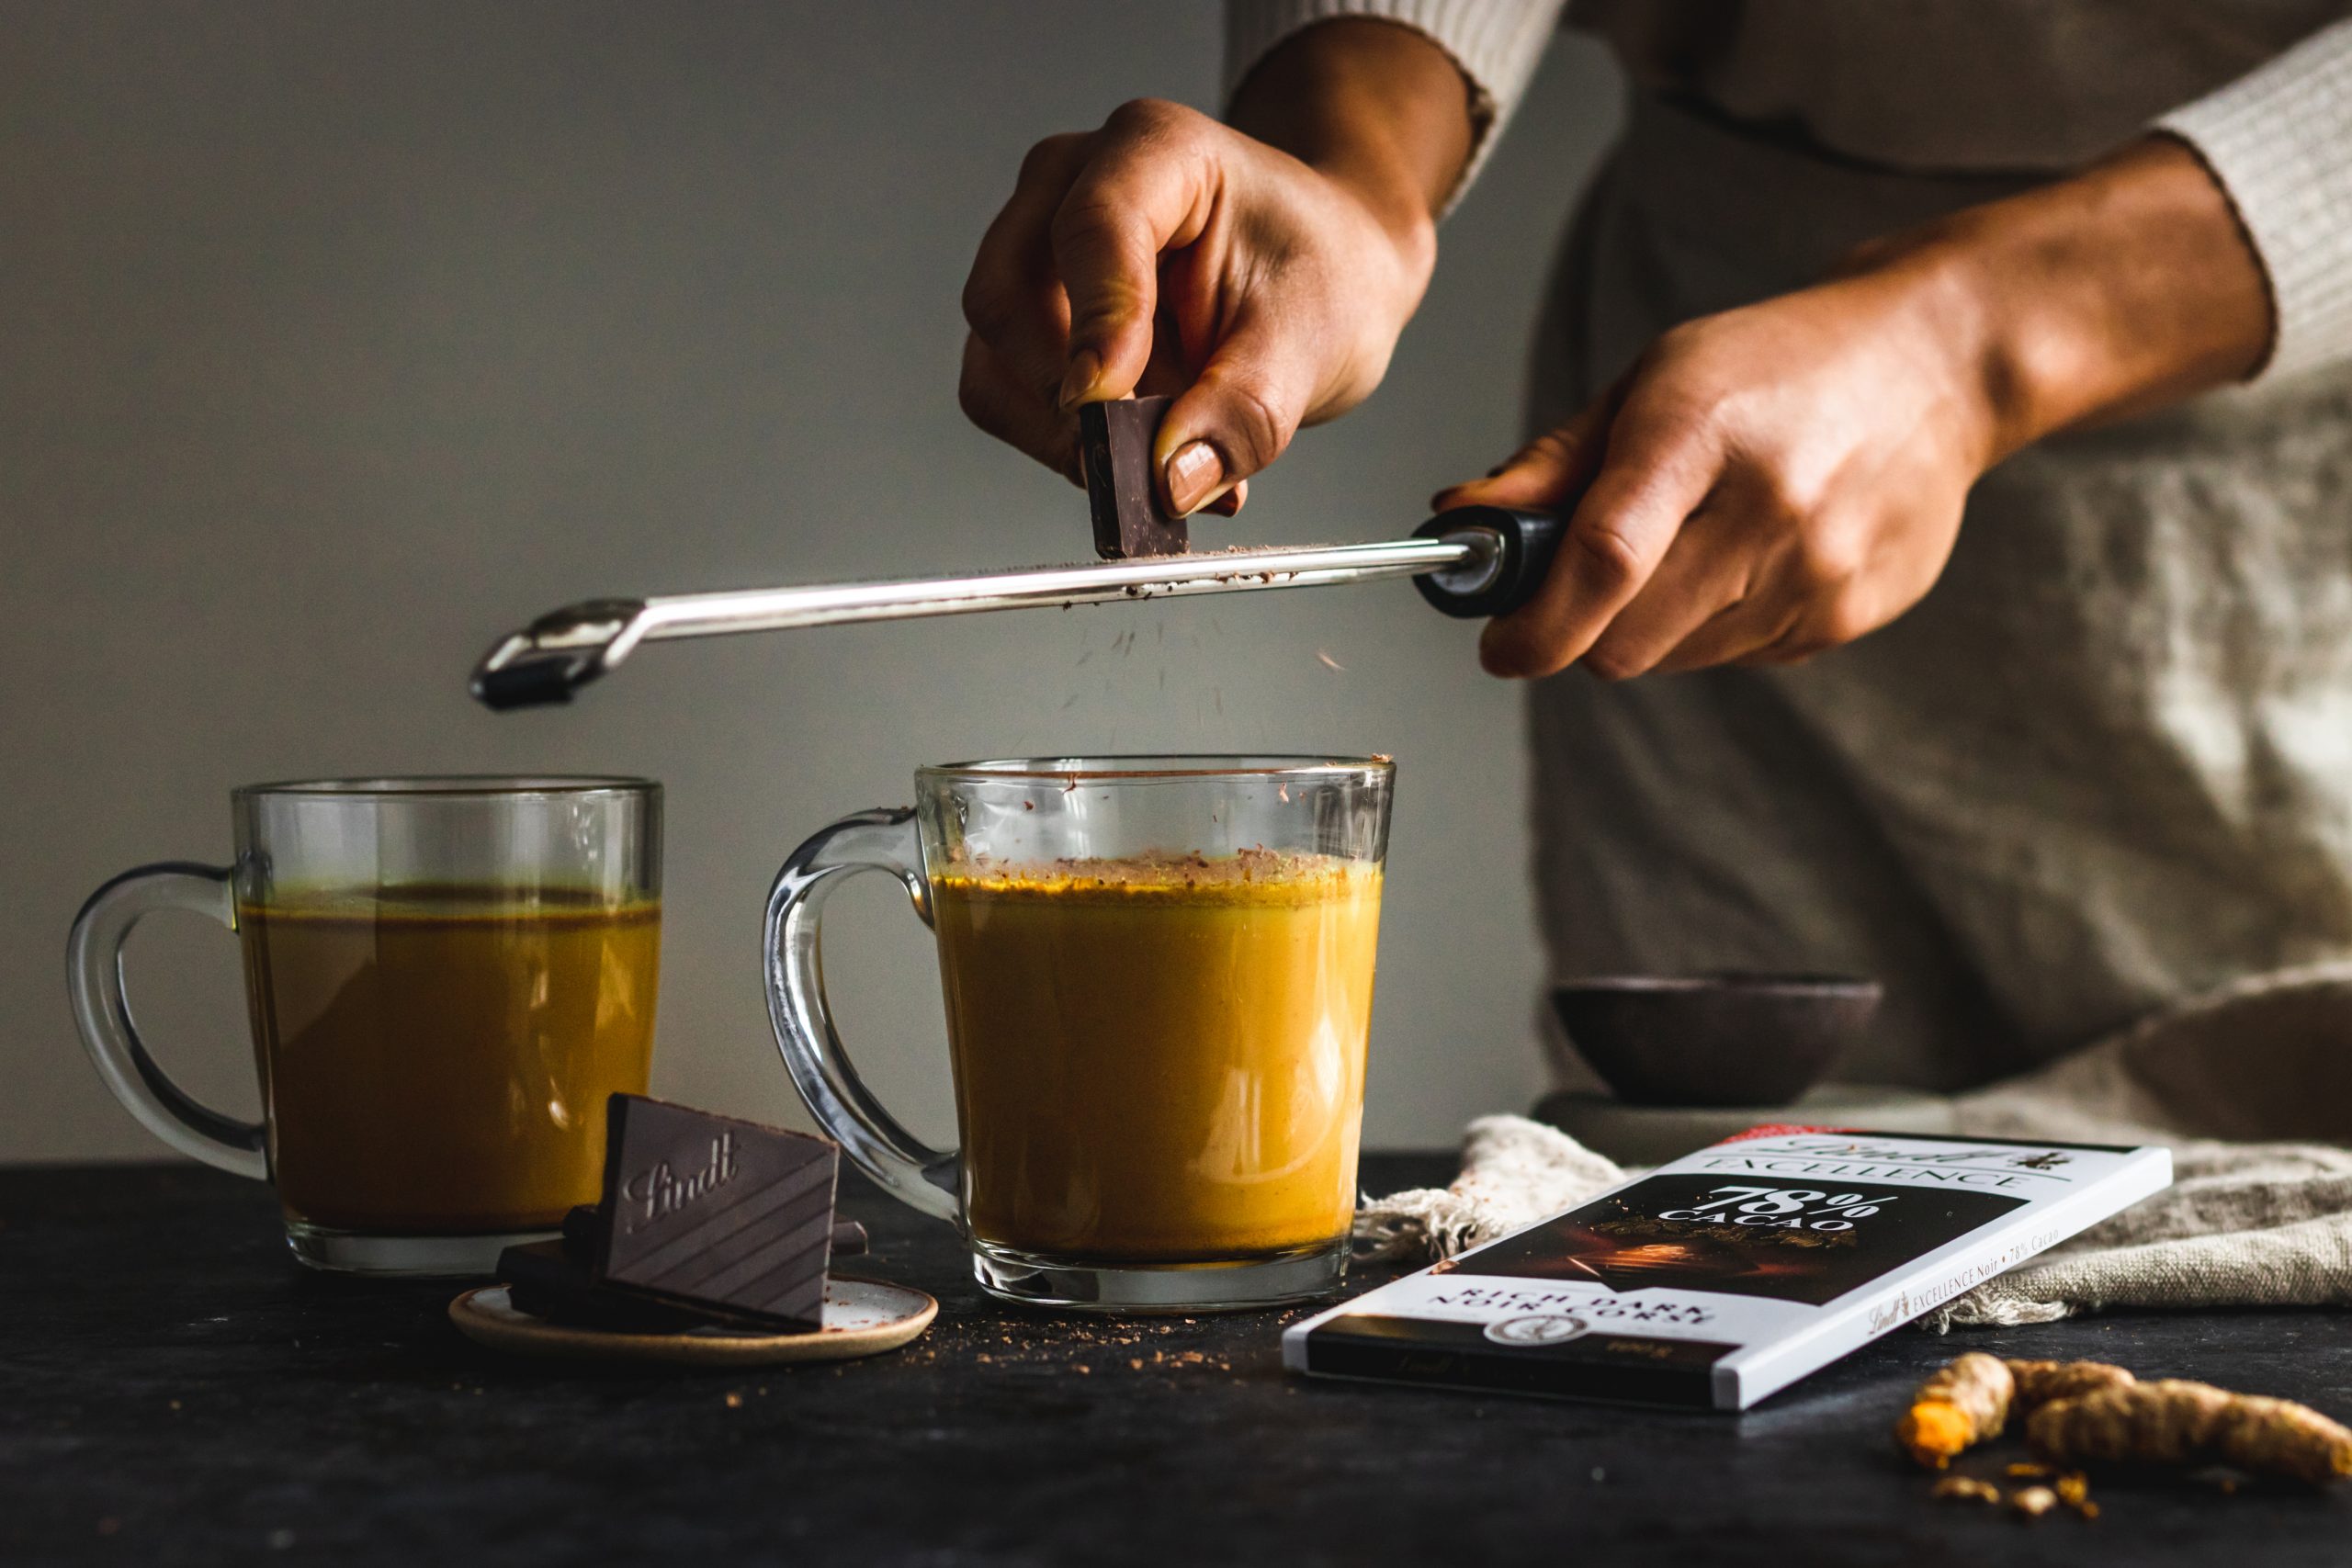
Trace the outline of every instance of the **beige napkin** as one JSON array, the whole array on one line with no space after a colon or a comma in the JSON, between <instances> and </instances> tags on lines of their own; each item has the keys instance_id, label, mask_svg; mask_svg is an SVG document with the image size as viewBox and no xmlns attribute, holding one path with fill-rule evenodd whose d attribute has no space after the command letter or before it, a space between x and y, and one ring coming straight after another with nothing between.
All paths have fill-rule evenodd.
<instances>
[{"instance_id":1,"label":"beige napkin","mask_svg":"<svg viewBox=\"0 0 2352 1568\"><path fill-rule=\"evenodd\" d=\"M2352 1305L2352 964L2331 964L2265 976L2192 1000L2035 1072L1955 1099L1956 1129L1963 1134L2166 1145L2175 1150L2176 1184L2064 1245L1936 1309L1918 1321L1925 1328L2044 1322L2101 1308ZM1412 1190L1365 1202L1355 1224L1360 1248L1373 1258L1435 1259L1498 1236L1573 1204L1627 1173L1559 1131L1520 1117L1494 1115L1470 1124L1461 1176L1448 1188Z\"/></svg>"}]
</instances>

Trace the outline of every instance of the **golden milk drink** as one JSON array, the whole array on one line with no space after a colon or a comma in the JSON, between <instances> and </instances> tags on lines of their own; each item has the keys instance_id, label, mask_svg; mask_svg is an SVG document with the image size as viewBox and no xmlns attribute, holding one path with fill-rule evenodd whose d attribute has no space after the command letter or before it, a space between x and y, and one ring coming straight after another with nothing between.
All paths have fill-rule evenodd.
<instances>
[{"instance_id":1,"label":"golden milk drink","mask_svg":"<svg viewBox=\"0 0 2352 1568\"><path fill-rule=\"evenodd\" d=\"M557 1227L569 1208L600 1197L608 1095L645 1092L650 1073L660 953L660 904L537 891L526 902L502 889L435 886L351 894L284 892L238 908L265 1095L269 1099L273 1173L288 1214L312 1225L379 1235L476 1233Z\"/></svg>"},{"instance_id":2,"label":"golden milk drink","mask_svg":"<svg viewBox=\"0 0 2352 1568\"><path fill-rule=\"evenodd\" d=\"M1363 1077L1374 976L1381 875L1377 867L1331 857L1257 851L1212 861L1196 856L1061 862L1044 867L952 866L933 878L933 906L958 1102L967 1222L975 1238L1005 1248L1114 1264L1261 1259L1326 1247L1349 1231L1353 1208Z\"/></svg>"}]
</instances>

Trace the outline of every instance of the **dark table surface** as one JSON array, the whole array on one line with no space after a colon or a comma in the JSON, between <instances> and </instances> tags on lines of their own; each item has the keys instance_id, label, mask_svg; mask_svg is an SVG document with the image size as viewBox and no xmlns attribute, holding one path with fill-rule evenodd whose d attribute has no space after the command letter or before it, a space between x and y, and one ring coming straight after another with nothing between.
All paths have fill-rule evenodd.
<instances>
[{"instance_id":1,"label":"dark table surface","mask_svg":"<svg viewBox=\"0 0 2352 1568\"><path fill-rule=\"evenodd\" d=\"M2352 1315L2291 1312L2104 1317L1944 1340L1905 1329L1739 1416L1658 1412L1298 1380L1279 1368L1278 1314L1117 1323L1002 1309L978 1297L947 1233L859 1187L844 1206L873 1227L877 1252L857 1269L927 1288L944 1303L933 1330L904 1350L857 1363L732 1372L640 1371L503 1359L461 1338L445 1318L449 1283L360 1284L304 1274L284 1255L268 1191L191 1167L0 1168L0 1562L40 1562L643 1563L1283 1562L1494 1562L1796 1564L2341 1563L2352 1559L2352 1495L2099 1480L2100 1519L2054 1515L2037 1523L1928 1497L1930 1481L1891 1453L1888 1427L1918 1377L1958 1348L2108 1359L2352 1411ZM1446 1160L1388 1156L1365 1162L1374 1189L1443 1179Z\"/></svg>"}]
</instances>

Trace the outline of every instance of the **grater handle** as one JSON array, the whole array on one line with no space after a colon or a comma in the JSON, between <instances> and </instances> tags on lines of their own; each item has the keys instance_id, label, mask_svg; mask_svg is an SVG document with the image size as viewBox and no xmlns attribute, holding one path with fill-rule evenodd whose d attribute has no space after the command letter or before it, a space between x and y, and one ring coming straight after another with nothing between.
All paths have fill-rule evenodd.
<instances>
[{"instance_id":1,"label":"grater handle","mask_svg":"<svg viewBox=\"0 0 2352 1568\"><path fill-rule=\"evenodd\" d=\"M1457 541L1482 536L1491 540L1491 548L1476 551L1462 565L1417 576L1414 583L1427 602L1445 615L1458 618L1492 617L1508 614L1532 600L1547 577L1565 534L1564 521L1552 513L1489 506L1453 508L1431 518L1416 530L1416 537Z\"/></svg>"}]
</instances>

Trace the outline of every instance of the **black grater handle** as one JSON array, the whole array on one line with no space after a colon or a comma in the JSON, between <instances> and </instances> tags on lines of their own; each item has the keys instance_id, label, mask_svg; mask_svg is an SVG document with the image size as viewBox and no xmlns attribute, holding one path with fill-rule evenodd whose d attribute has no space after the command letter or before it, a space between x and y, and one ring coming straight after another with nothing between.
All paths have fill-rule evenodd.
<instances>
[{"instance_id":1,"label":"black grater handle","mask_svg":"<svg viewBox=\"0 0 2352 1568\"><path fill-rule=\"evenodd\" d=\"M1500 616L1521 607L1535 595L1549 573L1566 530L1563 520L1553 513L1489 506L1453 508L1431 518L1415 531L1415 536L1445 540L1483 537L1491 541L1477 560L1465 567L1422 574L1413 581L1425 599L1446 615L1463 618Z\"/></svg>"}]
</instances>

